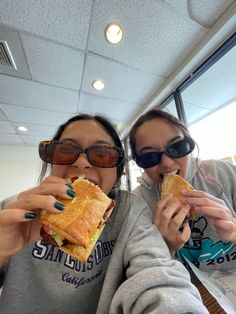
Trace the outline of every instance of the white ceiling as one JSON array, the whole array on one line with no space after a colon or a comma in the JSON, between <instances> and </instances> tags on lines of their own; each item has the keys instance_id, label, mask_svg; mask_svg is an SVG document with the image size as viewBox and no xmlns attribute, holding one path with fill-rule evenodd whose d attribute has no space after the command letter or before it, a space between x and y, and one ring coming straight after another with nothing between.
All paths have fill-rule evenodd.
<instances>
[{"instance_id":1,"label":"white ceiling","mask_svg":"<svg viewBox=\"0 0 236 314\"><path fill-rule=\"evenodd\" d=\"M77 113L101 114L111 119L117 126L121 133L125 132L139 113L169 92L181 77L189 75L191 69L204 59L204 46L211 45L205 54L219 46L219 41L225 40L231 33L235 25L236 1L230 0L89 0L0 0L0 38L7 41L18 70L0 65L0 144L36 146L40 140L51 138L57 126L68 118ZM124 38L119 45L112 46L104 39L104 28L112 21L118 21L124 29ZM96 79L102 79L105 83L105 89L99 92L94 90L90 84ZM24 124L29 130L27 134L17 131L15 127ZM192 99L187 104L196 110L198 104ZM230 25L221 35L220 30L225 29L225 25ZM200 58L196 59L197 51ZM213 36L218 35L218 40Z\"/></svg>"}]
</instances>

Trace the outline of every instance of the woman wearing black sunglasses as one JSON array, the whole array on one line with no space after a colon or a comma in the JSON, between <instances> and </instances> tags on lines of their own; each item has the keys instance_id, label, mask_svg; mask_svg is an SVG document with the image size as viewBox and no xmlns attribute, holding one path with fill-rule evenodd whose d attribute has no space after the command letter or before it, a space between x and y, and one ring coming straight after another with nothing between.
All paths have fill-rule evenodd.
<instances>
[{"instance_id":1,"label":"woman wearing black sunglasses","mask_svg":"<svg viewBox=\"0 0 236 314\"><path fill-rule=\"evenodd\" d=\"M180 262L172 260L163 239L151 221L151 213L142 199L118 188L124 165L124 154L121 142L115 130L107 120L99 116L79 115L71 119L59 128L53 140L40 142L39 155L44 162L39 186L23 192L10 202L2 202L4 210L0 211L0 260L3 289L0 301L0 312L5 314L20 313L38 313L79 314L134 313L207 313L196 289L189 280L188 274ZM98 185L107 194L115 198L117 204L92 253L85 264L42 241L39 234L41 226L38 221L40 207L55 213L64 208L57 197L72 198L76 195L65 180L81 175ZM50 175L44 179L49 165Z\"/></svg>"},{"instance_id":2,"label":"woman wearing black sunglasses","mask_svg":"<svg viewBox=\"0 0 236 314\"><path fill-rule=\"evenodd\" d=\"M149 205L153 212L153 220L165 239L171 253L184 262L189 261L212 276L215 283L226 292L226 286L232 302L236 305L235 299L236 295L236 220L236 167L232 164L217 160L203 161L190 157L195 145L187 129L180 121L170 114L162 110L154 109L147 112L136 121L130 132L130 144L133 158L140 167L144 169L144 173L138 180L140 184L134 191L144 198ZM180 204L169 205L172 196L169 195L160 200L160 187L164 174L176 173L185 178L197 190L191 191L183 191L186 206L180 208ZM186 221L186 216L190 209L193 205L198 217L192 221ZM229 277L231 283L233 278L234 285L230 288ZM227 278L226 282L221 278Z\"/></svg>"}]
</instances>

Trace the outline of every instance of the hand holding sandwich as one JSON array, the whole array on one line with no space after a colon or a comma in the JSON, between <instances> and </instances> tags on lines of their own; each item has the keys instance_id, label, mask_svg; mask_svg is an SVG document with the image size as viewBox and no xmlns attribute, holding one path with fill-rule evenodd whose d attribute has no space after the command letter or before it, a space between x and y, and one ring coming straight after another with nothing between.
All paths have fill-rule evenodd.
<instances>
[{"instance_id":1,"label":"hand holding sandwich","mask_svg":"<svg viewBox=\"0 0 236 314\"><path fill-rule=\"evenodd\" d=\"M55 213L60 212L57 208L61 208L61 203L57 201L58 197L69 199L73 198L67 194L73 195L73 191L67 186L65 180L57 177L49 176L38 186L23 192L19 194L18 198L14 201L7 204L4 210L0 211L0 263L4 263L9 257L14 255L23 249L26 244L35 242L40 239L40 231L41 225L39 221L39 217L40 209L43 208L49 212Z\"/></svg>"},{"instance_id":2,"label":"hand holding sandwich","mask_svg":"<svg viewBox=\"0 0 236 314\"><path fill-rule=\"evenodd\" d=\"M195 218L195 213L192 206L183 203L183 197L181 194L181 190L184 188L188 190L192 190L193 188L189 183L180 176L176 174L170 174L164 176L163 180L160 186L161 200L157 203L157 207L154 216L153 223L157 225L168 246L171 253L173 255L175 251L181 249L190 237L191 231L186 218Z\"/></svg>"},{"instance_id":3,"label":"hand holding sandwich","mask_svg":"<svg viewBox=\"0 0 236 314\"><path fill-rule=\"evenodd\" d=\"M184 195L183 202L186 204L188 204L194 207L195 212L203 215L207 216L209 223L214 225L219 236L221 240L225 241L229 241L236 244L236 219L232 215L230 211L223 200L216 197L205 192L201 191L194 190L190 191L185 189L182 193L183 197Z\"/></svg>"},{"instance_id":4,"label":"hand holding sandwich","mask_svg":"<svg viewBox=\"0 0 236 314\"><path fill-rule=\"evenodd\" d=\"M191 208L188 205L184 206L179 202L171 202L173 198L173 194L169 194L162 198L157 204L156 209L154 213L153 219L153 223L157 226L162 235L165 240L172 255L178 250L182 248L189 239L191 234L191 231L188 222L185 222L187 216ZM182 225L181 231L179 230ZM177 215L175 213L178 211Z\"/></svg>"}]
</instances>

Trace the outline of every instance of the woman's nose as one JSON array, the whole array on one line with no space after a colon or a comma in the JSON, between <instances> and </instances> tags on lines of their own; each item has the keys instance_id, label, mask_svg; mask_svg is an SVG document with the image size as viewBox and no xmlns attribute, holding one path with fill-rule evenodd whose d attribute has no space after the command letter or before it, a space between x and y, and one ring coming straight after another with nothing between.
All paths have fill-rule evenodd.
<instances>
[{"instance_id":1,"label":"woman's nose","mask_svg":"<svg viewBox=\"0 0 236 314\"><path fill-rule=\"evenodd\" d=\"M80 153L78 157L74 163L73 162L73 166L77 167L78 168L87 168L92 166L89 161L86 153L82 152L83 153Z\"/></svg>"},{"instance_id":2,"label":"woman's nose","mask_svg":"<svg viewBox=\"0 0 236 314\"><path fill-rule=\"evenodd\" d=\"M171 157L168 157L164 152L161 159L161 163L160 164L165 167L169 167L175 162L174 159L169 158Z\"/></svg>"}]
</instances>

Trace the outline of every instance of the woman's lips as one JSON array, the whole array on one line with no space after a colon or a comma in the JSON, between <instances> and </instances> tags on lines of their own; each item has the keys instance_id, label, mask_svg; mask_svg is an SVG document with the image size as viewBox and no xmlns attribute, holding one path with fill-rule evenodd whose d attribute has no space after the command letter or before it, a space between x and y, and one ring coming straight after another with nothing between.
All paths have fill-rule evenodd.
<instances>
[{"instance_id":1,"label":"woman's lips","mask_svg":"<svg viewBox=\"0 0 236 314\"><path fill-rule=\"evenodd\" d=\"M72 184L76 179L81 178L87 180L96 185L99 186L98 182L94 179L89 177L87 177L84 175L80 175L78 176L74 176L69 179L71 182Z\"/></svg>"},{"instance_id":2,"label":"woman's lips","mask_svg":"<svg viewBox=\"0 0 236 314\"><path fill-rule=\"evenodd\" d=\"M98 182L94 179L92 178L86 177L83 179L86 179L96 185L99 186Z\"/></svg>"},{"instance_id":3,"label":"woman's lips","mask_svg":"<svg viewBox=\"0 0 236 314\"><path fill-rule=\"evenodd\" d=\"M180 171L178 170L174 170L176 171L161 173L160 176L162 182L163 180L165 175L178 174L179 176Z\"/></svg>"},{"instance_id":4,"label":"woman's lips","mask_svg":"<svg viewBox=\"0 0 236 314\"><path fill-rule=\"evenodd\" d=\"M71 183L73 183L77 178L78 180L78 176L73 176L75 177L70 178Z\"/></svg>"}]
</instances>

